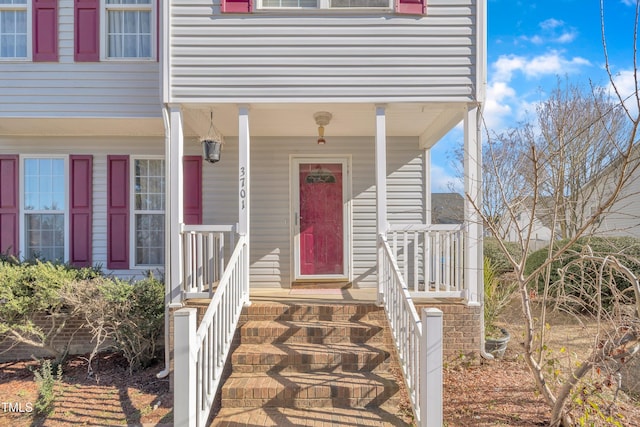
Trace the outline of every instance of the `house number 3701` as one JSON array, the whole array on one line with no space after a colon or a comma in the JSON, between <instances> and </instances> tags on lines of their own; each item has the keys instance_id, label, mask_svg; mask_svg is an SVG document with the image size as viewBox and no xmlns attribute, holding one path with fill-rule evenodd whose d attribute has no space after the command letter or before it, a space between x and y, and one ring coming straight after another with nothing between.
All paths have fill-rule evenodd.
<instances>
[{"instance_id":1,"label":"house number 3701","mask_svg":"<svg viewBox=\"0 0 640 427\"><path fill-rule=\"evenodd\" d=\"M240 196L241 208L243 211L246 207L246 171L245 167L241 167L240 170L239 180L240 186Z\"/></svg>"}]
</instances>

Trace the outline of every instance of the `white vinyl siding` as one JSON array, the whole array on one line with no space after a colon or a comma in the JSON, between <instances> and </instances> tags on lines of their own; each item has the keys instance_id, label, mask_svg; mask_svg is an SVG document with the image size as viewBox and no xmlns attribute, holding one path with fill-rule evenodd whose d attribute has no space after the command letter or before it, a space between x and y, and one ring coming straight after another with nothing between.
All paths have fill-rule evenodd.
<instances>
[{"instance_id":1,"label":"white vinyl siding","mask_svg":"<svg viewBox=\"0 0 640 427\"><path fill-rule=\"evenodd\" d=\"M156 61L105 63L74 63L74 30L73 19L74 11L73 0L59 0L59 62L0 62L0 73L3 77L0 81L0 117L84 117L89 118L112 117L161 117L160 80L160 67Z\"/></svg>"},{"instance_id":2,"label":"white vinyl siding","mask_svg":"<svg viewBox=\"0 0 640 427\"><path fill-rule=\"evenodd\" d=\"M170 28L171 36L168 82L170 87L165 99L169 102L311 102L473 102L476 96L477 54L476 0L430 0L425 17L405 16L385 12L361 14L275 13L240 16L236 14L219 14L207 0L172 0L171 5Z\"/></svg>"}]
</instances>

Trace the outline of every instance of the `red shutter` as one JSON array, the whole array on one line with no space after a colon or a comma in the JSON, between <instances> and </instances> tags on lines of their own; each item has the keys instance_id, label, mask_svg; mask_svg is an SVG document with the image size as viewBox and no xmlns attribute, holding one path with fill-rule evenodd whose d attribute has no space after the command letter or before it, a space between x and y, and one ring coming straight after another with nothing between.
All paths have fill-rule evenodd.
<instances>
[{"instance_id":1,"label":"red shutter","mask_svg":"<svg viewBox=\"0 0 640 427\"><path fill-rule=\"evenodd\" d=\"M74 0L74 20L75 24L74 33L74 57L76 62L95 62L99 61L99 39L99 20L100 12L99 8L100 0Z\"/></svg>"},{"instance_id":2,"label":"red shutter","mask_svg":"<svg viewBox=\"0 0 640 427\"><path fill-rule=\"evenodd\" d=\"M70 262L74 266L83 267L91 266L92 262L92 155L71 155L70 160Z\"/></svg>"},{"instance_id":3,"label":"red shutter","mask_svg":"<svg viewBox=\"0 0 640 427\"><path fill-rule=\"evenodd\" d=\"M247 13L251 12L253 8L253 4L252 0L221 0L221 11L224 13Z\"/></svg>"},{"instance_id":4,"label":"red shutter","mask_svg":"<svg viewBox=\"0 0 640 427\"><path fill-rule=\"evenodd\" d=\"M32 5L33 33L33 61L58 61L58 0L34 0Z\"/></svg>"},{"instance_id":5,"label":"red shutter","mask_svg":"<svg viewBox=\"0 0 640 427\"><path fill-rule=\"evenodd\" d=\"M0 252L7 253L17 256L19 253L19 198L18 194L19 190L18 182L19 159L17 155L0 155Z\"/></svg>"},{"instance_id":6,"label":"red shutter","mask_svg":"<svg viewBox=\"0 0 640 427\"><path fill-rule=\"evenodd\" d=\"M426 11L426 0L396 0L396 12L406 14L418 14L423 15Z\"/></svg>"},{"instance_id":7,"label":"red shutter","mask_svg":"<svg viewBox=\"0 0 640 427\"><path fill-rule=\"evenodd\" d=\"M194 225L202 224L202 156L184 156L183 160L184 182L183 181L184 189L184 220L185 224Z\"/></svg>"},{"instance_id":8,"label":"red shutter","mask_svg":"<svg viewBox=\"0 0 640 427\"><path fill-rule=\"evenodd\" d=\"M107 161L107 269L129 269L129 157L120 155L109 155Z\"/></svg>"}]
</instances>

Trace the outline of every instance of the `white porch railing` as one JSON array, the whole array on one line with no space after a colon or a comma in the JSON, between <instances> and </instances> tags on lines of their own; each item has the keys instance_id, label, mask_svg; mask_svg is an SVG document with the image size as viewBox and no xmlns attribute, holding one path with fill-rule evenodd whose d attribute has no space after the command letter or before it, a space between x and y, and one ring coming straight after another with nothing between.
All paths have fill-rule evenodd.
<instances>
[{"instance_id":1,"label":"white porch railing","mask_svg":"<svg viewBox=\"0 0 640 427\"><path fill-rule=\"evenodd\" d=\"M393 255L396 260L405 283L409 291L413 297L448 298L446 297L466 298L467 294L464 283L464 247L465 243L463 226L459 224L449 225L432 225L416 224L406 225L390 224L389 229L389 238L391 242Z\"/></svg>"},{"instance_id":2,"label":"white porch railing","mask_svg":"<svg viewBox=\"0 0 640 427\"><path fill-rule=\"evenodd\" d=\"M184 308L176 311L174 319L174 426L195 427L205 426L208 418L232 343L243 305L249 301L248 262L246 236L240 236L237 245L221 278L218 286L198 328L197 325L197 308Z\"/></svg>"},{"instance_id":3,"label":"white porch railing","mask_svg":"<svg viewBox=\"0 0 640 427\"><path fill-rule=\"evenodd\" d=\"M443 352L442 341L443 333L442 312L436 308L422 310L422 319L419 317L394 256L385 238L380 236L379 243L382 247L382 276L380 280L382 287L383 302L387 318L390 324L403 375L418 427L440 427L442 423L442 380Z\"/></svg>"},{"instance_id":4,"label":"white porch railing","mask_svg":"<svg viewBox=\"0 0 640 427\"><path fill-rule=\"evenodd\" d=\"M230 257L230 252L235 246L235 237L236 227L231 225L183 225L181 229L183 244L183 291L185 299L194 298L212 298L215 288L220 281L225 269L225 257Z\"/></svg>"}]
</instances>

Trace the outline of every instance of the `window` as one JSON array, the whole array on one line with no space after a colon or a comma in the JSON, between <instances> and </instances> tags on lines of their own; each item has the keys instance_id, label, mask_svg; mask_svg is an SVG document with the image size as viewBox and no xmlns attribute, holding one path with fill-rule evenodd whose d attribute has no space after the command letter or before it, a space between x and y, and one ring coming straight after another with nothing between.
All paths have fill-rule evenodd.
<instances>
[{"instance_id":1,"label":"window","mask_svg":"<svg viewBox=\"0 0 640 427\"><path fill-rule=\"evenodd\" d=\"M133 204L133 242L134 266L152 266L164 264L164 246L165 240L164 235L165 223L164 219L165 193L165 180L164 176L165 164L163 159L157 158L153 159L134 159L133 176Z\"/></svg>"},{"instance_id":2,"label":"window","mask_svg":"<svg viewBox=\"0 0 640 427\"><path fill-rule=\"evenodd\" d=\"M380 8L389 9L393 7L389 0L261 0L261 9L284 9L288 8L297 9L301 8L328 9L366 8Z\"/></svg>"},{"instance_id":3,"label":"window","mask_svg":"<svg viewBox=\"0 0 640 427\"><path fill-rule=\"evenodd\" d=\"M108 59L153 59L155 48L155 37L151 36L155 34L154 3L150 0L103 0L103 33L103 56Z\"/></svg>"},{"instance_id":4,"label":"window","mask_svg":"<svg viewBox=\"0 0 640 427\"><path fill-rule=\"evenodd\" d=\"M66 261L65 227L66 185L65 178L66 158L25 158L23 165L23 198L24 230L24 256L29 259L34 257L54 261Z\"/></svg>"},{"instance_id":5,"label":"window","mask_svg":"<svg viewBox=\"0 0 640 427\"><path fill-rule=\"evenodd\" d=\"M30 39L28 29L30 22L27 0L0 0L0 59L27 59L29 52L28 48Z\"/></svg>"}]
</instances>

